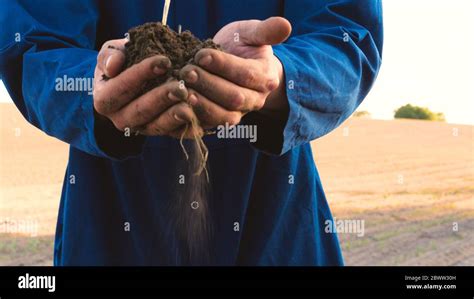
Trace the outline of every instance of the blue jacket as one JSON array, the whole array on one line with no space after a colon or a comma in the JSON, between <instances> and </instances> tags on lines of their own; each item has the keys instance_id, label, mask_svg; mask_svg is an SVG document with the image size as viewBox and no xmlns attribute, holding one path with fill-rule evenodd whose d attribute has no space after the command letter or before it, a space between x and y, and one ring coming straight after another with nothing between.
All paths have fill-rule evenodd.
<instances>
[{"instance_id":1,"label":"blue jacket","mask_svg":"<svg viewBox=\"0 0 474 299\"><path fill-rule=\"evenodd\" d=\"M248 19L264 19L271 16L285 16L293 25L292 36L283 44L274 46L275 54L284 64L290 113L284 122L265 118L257 113L250 114L247 120L258 124L258 141L253 144L244 139L219 139L214 135L205 137L209 152L213 237L209 250L213 265L342 265L343 261L336 234L325 233L325 221L332 218L314 162L309 142L328 133L348 118L367 94L375 79L381 63L383 29L381 1L373 0L219 0L173 0L168 21L173 29L179 24L201 38L211 37L222 27L232 21ZM46 133L70 144L70 154L62 192L55 244L55 265L190 265L169 225L172 216L167 208L173 199L173 189L177 182L176 165L184 159L178 140L166 137L147 137L145 143L137 142L112 128L97 123L94 116L92 96L86 91L56 91L57 78L92 78L98 50L105 41L123 37L129 28L147 22L161 20L163 1L125 1L60 0L47 2L21 0L1 2L0 74L15 104L29 122Z\"/></svg>"}]
</instances>

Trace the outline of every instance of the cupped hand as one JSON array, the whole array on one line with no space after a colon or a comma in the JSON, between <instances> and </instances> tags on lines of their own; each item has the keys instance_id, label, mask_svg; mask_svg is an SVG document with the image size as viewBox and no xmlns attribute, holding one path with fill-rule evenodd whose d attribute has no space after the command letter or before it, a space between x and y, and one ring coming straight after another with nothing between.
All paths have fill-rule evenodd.
<instances>
[{"instance_id":1,"label":"cupped hand","mask_svg":"<svg viewBox=\"0 0 474 299\"><path fill-rule=\"evenodd\" d=\"M93 94L94 108L100 117L109 119L118 130L124 131L128 130L151 136L161 135L180 136L184 126L196 117L191 107L186 102L188 92L184 85L175 80L171 80L141 95L144 82L165 75L171 64L170 60L163 56L152 56L123 71L125 60L124 46L128 39L106 41L102 47L98 55L94 76L94 87ZM191 138L192 134L188 134L187 138Z\"/></svg>"},{"instance_id":2,"label":"cupped hand","mask_svg":"<svg viewBox=\"0 0 474 299\"><path fill-rule=\"evenodd\" d=\"M225 52L212 49L202 49L195 56L196 65L187 65L181 70L180 74L189 90L188 98L204 128L212 128L225 123L232 125L238 124L243 116L248 112L264 109L273 110L285 109L287 104L285 99L281 96L284 86L283 65L273 53L272 46L285 41L291 33L291 25L286 19L279 17L273 17L264 21L252 20L234 22L227 25L220 30L214 38L214 42L220 44Z\"/></svg>"}]
</instances>

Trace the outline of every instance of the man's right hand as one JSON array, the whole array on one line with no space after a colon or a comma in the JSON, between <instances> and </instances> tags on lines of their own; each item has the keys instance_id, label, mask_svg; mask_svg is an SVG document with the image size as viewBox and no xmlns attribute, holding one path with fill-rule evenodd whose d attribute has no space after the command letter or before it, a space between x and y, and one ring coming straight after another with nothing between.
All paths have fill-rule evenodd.
<instances>
[{"instance_id":1,"label":"man's right hand","mask_svg":"<svg viewBox=\"0 0 474 299\"><path fill-rule=\"evenodd\" d=\"M179 138L181 134L183 125L190 123L192 119L196 117L191 107L185 102L188 97L188 90L176 80L169 81L141 95L143 83L151 79L164 75L171 66L170 60L163 56L156 56L150 57L135 65L122 71L125 60L124 46L128 39L106 41L102 47L98 55L94 76L94 88L93 92L94 108L98 114L109 119L117 129L124 131L128 129L133 132L137 131L141 134L150 136L163 135L168 135ZM189 131L187 137L192 137Z\"/></svg>"}]
</instances>

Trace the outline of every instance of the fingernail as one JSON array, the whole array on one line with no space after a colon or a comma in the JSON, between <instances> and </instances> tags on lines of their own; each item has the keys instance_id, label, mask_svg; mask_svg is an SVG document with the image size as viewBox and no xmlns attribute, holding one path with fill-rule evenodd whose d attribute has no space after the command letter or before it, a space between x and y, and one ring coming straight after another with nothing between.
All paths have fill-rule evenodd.
<instances>
[{"instance_id":1,"label":"fingernail","mask_svg":"<svg viewBox=\"0 0 474 299\"><path fill-rule=\"evenodd\" d=\"M167 69L171 67L171 61L168 59L162 59L159 64L160 64L161 67Z\"/></svg>"},{"instance_id":2,"label":"fingernail","mask_svg":"<svg viewBox=\"0 0 474 299\"><path fill-rule=\"evenodd\" d=\"M184 120L177 115L178 114L174 114L174 118L178 121L182 122Z\"/></svg>"},{"instance_id":3,"label":"fingernail","mask_svg":"<svg viewBox=\"0 0 474 299\"><path fill-rule=\"evenodd\" d=\"M196 105L198 101L198 100L195 94L191 94L188 99L188 102L192 105Z\"/></svg>"},{"instance_id":4,"label":"fingernail","mask_svg":"<svg viewBox=\"0 0 474 299\"><path fill-rule=\"evenodd\" d=\"M189 71L185 76L185 78L184 78L187 83L195 83L198 79L198 75L196 71L192 70L193 71Z\"/></svg>"},{"instance_id":5,"label":"fingernail","mask_svg":"<svg viewBox=\"0 0 474 299\"><path fill-rule=\"evenodd\" d=\"M153 72L157 75L163 75L166 71L162 68L158 66L154 66L153 68Z\"/></svg>"},{"instance_id":6,"label":"fingernail","mask_svg":"<svg viewBox=\"0 0 474 299\"><path fill-rule=\"evenodd\" d=\"M209 66L211 64L212 60L212 56L211 55L207 55L205 56L199 60L198 64L202 66Z\"/></svg>"},{"instance_id":7,"label":"fingernail","mask_svg":"<svg viewBox=\"0 0 474 299\"><path fill-rule=\"evenodd\" d=\"M176 102L179 102L180 100L178 97L173 94L174 93L169 92L168 94L168 98Z\"/></svg>"},{"instance_id":8,"label":"fingernail","mask_svg":"<svg viewBox=\"0 0 474 299\"><path fill-rule=\"evenodd\" d=\"M105 67L106 71L108 68L108 66L110 62L113 55L110 55L106 60Z\"/></svg>"},{"instance_id":9,"label":"fingernail","mask_svg":"<svg viewBox=\"0 0 474 299\"><path fill-rule=\"evenodd\" d=\"M171 61L168 59L160 59L153 68L153 72L158 75L163 75L171 66Z\"/></svg>"}]
</instances>

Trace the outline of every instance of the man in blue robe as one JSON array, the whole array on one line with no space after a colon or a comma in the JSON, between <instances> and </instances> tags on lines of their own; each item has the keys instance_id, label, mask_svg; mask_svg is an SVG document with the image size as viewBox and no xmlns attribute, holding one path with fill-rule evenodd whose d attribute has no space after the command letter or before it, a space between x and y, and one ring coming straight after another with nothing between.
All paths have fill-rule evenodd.
<instances>
[{"instance_id":1,"label":"man in blue robe","mask_svg":"<svg viewBox=\"0 0 474 299\"><path fill-rule=\"evenodd\" d=\"M205 112L198 116L207 127L239 123L255 125L258 129L256 143L243 139L220 138L216 135L203 137L209 152L210 187L209 200L212 210L212 239L208 249L212 265L342 265L343 261L337 236L324 231L325 221L332 218L314 162L309 142L330 132L350 116L370 90L381 64L383 30L381 1L339 0L218 0L172 0L167 24L176 30L179 24L201 38L213 37L227 52L204 50L196 54L197 65L188 65L181 72L187 89L183 96L189 105L178 99L176 82L167 83L143 95L134 92L143 81L163 74L169 63L162 57L152 57L126 70L122 71L124 35L130 28L148 22L160 20L164 1L114 1L72 0L41 2L30 0L1 2L0 75L15 104L27 120L47 134L70 144L70 152L62 193L56 233L54 265L193 265L169 224L175 221L168 208L175 197L176 166L184 157L175 131L193 117L193 105ZM95 78L94 90L57 90L58 78ZM124 134L127 128L140 127L138 136Z\"/></svg>"}]
</instances>

